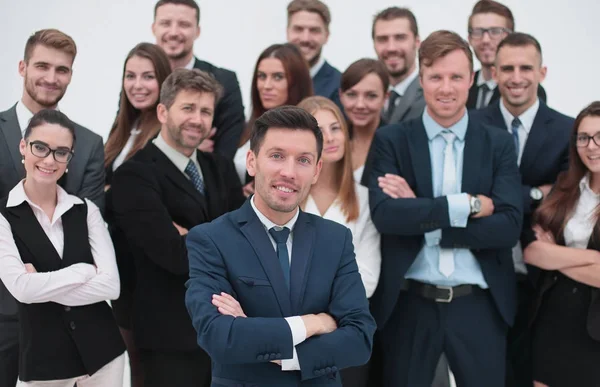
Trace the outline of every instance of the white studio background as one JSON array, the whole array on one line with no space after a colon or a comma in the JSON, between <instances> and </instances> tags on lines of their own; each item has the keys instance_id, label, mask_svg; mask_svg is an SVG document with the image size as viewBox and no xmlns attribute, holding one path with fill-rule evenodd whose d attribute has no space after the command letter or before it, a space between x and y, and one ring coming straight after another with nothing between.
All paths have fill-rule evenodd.
<instances>
[{"instance_id":1,"label":"white studio background","mask_svg":"<svg viewBox=\"0 0 600 387\"><path fill-rule=\"evenodd\" d=\"M73 37L78 47L71 84L60 105L61 110L77 122L106 137L116 113L124 59L128 51L136 44L143 41L154 42L151 30L155 0L0 0L0 31L4 44L0 58L0 111L8 109L21 97L22 80L17 71L26 40L34 31L45 28L57 28ZM600 62L600 30L595 23L600 12L600 2L593 0L502 0L514 13L517 30L530 33L540 41L549 74L543 84L547 91L549 106L573 116L594 99L600 99L597 67ZM256 59L262 50L271 44L285 41L287 0L198 0L201 10L201 37L196 41L195 52L198 57L236 72L240 83L246 111L248 111L251 78ZM466 38L467 20L475 0L409 0L400 3L387 0L325 0L331 9L332 19L330 39L324 50L327 60L342 71L353 61L362 57L375 57L371 37L371 25L374 14L391 5L410 7L417 17L421 38L438 29L454 30Z\"/></svg>"}]
</instances>

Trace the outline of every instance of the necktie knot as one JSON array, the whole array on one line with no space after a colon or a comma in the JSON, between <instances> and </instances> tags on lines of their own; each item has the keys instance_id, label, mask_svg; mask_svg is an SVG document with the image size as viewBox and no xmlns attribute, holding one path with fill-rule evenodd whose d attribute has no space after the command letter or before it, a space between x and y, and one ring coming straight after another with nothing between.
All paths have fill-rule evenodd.
<instances>
[{"instance_id":1,"label":"necktie knot","mask_svg":"<svg viewBox=\"0 0 600 387\"><path fill-rule=\"evenodd\" d=\"M273 238L277 244L286 244L289 236L290 232L289 228L285 227L284 227L280 230L276 230L274 226L273 228L269 229L269 233Z\"/></svg>"},{"instance_id":2,"label":"necktie knot","mask_svg":"<svg viewBox=\"0 0 600 387\"><path fill-rule=\"evenodd\" d=\"M519 118L517 117L515 117L512 121L511 125L513 129L517 129L521 126L521 122Z\"/></svg>"},{"instance_id":3,"label":"necktie knot","mask_svg":"<svg viewBox=\"0 0 600 387\"><path fill-rule=\"evenodd\" d=\"M197 190L202 194L204 194L204 184L200 175L198 169L191 159L189 161L184 171L186 174L190 179L196 189Z\"/></svg>"},{"instance_id":4,"label":"necktie knot","mask_svg":"<svg viewBox=\"0 0 600 387\"><path fill-rule=\"evenodd\" d=\"M444 139L446 142L447 146L449 145L453 145L454 142L456 138L456 135L450 131L445 131L441 133L441 135Z\"/></svg>"}]
</instances>

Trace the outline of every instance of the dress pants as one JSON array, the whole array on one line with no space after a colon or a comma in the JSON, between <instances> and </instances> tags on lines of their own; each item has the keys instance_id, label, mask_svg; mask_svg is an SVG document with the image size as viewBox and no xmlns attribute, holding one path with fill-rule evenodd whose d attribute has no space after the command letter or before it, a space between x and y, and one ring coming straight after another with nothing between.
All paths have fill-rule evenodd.
<instances>
[{"instance_id":1,"label":"dress pants","mask_svg":"<svg viewBox=\"0 0 600 387\"><path fill-rule=\"evenodd\" d=\"M514 325L508 330L507 345L506 387L531 387L533 383L532 368L533 370L532 359L530 318L531 306L534 299L535 291L532 284L526 276L518 275L517 290L517 297L518 307Z\"/></svg>"},{"instance_id":2,"label":"dress pants","mask_svg":"<svg viewBox=\"0 0 600 387\"><path fill-rule=\"evenodd\" d=\"M140 358L144 375L144 387L210 387L211 383L211 360L207 353L199 348L195 351L162 351L155 350L139 349Z\"/></svg>"},{"instance_id":3,"label":"dress pants","mask_svg":"<svg viewBox=\"0 0 600 387\"><path fill-rule=\"evenodd\" d=\"M19 325L18 320L0 315L0 387L14 387L17 381L18 377L19 349L19 343L18 339Z\"/></svg>"},{"instance_id":4,"label":"dress pants","mask_svg":"<svg viewBox=\"0 0 600 387\"><path fill-rule=\"evenodd\" d=\"M16 387L73 387L77 382L77 387L121 387L123 384L123 379L125 359L125 355L124 353L114 359L92 375L87 375L68 379L47 381L31 381L27 382L19 381Z\"/></svg>"},{"instance_id":5,"label":"dress pants","mask_svg":"<svg viewBox=\"0 0 600 387\"><path fill-rule=\"evenodd\" d=\"M507 325L499 313L488 291L476 287L472 294L456 298L449 303L439 303L405 291L401 292L396 306L389 320L381 332L383 363L383 387L428 387L432 385L441 354L445 353L459 387L504 387Z\"/></svg>"}]
</instances>

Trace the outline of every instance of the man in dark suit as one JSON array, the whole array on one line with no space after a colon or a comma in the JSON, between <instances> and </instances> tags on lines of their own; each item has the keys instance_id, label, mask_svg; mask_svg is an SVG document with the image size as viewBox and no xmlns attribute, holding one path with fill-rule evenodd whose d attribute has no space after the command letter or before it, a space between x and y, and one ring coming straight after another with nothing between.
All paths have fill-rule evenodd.
<instances>
[{"instance_id":1,"label":"man in dark suit","mask_svg":"<svg viewBox=\"0 0 600 387\"><path fill-rule=\"evenodd\" d=\"M115 220L114 233L120 234L119 240L126 240L136 265L136 285L133 298L132 328L135 342L139 349L146 387L181 386L208 386L210 382L210 358L195 344L195 333L184 305L185 282L188 278L189 268L185 243L187 230L198 224L211 221L219 216L240 206L244 199L232 161L217 154L197 151L198 146L209 135L216 104L222 91L221 86L209 74L196 70L176 69L163 83L157 114L162 126L159 136L136 154L116 171L111 188L111 196L106 200Z\"/></svg>"},{"instance_id":2,"label":"man in dark suit","mask_svg":"<svg viewBox=\"0 0 600 387\"><path fill-rule=\"evenodd\" d=\"M382 120L388 124L396 123L421 116L425 105L423 94L418 77L418 70L416 66L416 58L420 43L416 18L408 8L391 7L382 11L375 16L372 29L372 36L375 50L380 61L385 65L390 77L390 93L382 114Z\"/></svg>"},{"instance_id":3,"label":"man in dark suit","mask_svg":"<svg viewBox=\"0 0 600 387\"><path fill-rule=\"evenodd\" d=\"M340 71L329 64L322 55L322 50L329 37L329 28L331 20L331 13L326 4L319 0L293 0L288 5L287 41L298 46L309 66L315 95L323 96L333 101L343 110L339 96L339 92L341 75Z\"/></svg>"},{"instance_id":4,"label":"man in dark suit","mask_svg":"<svg viewBox=\"0 0 600 387\"><path fill-rule=\"evenodd\" d=\"M75 42L67 35L54 29L36 31L26 42L24 59L19 63L19 72L23 78L24 84L21 100L8 110L0 113L0 197L5 197L9 192L25 175L19 145L29 121L33 115L43 109L55 109L66 91L71 80L73 63L77 52ZM92 200L102 211L104 204L104 154L102 137L79 125L75 124L75 135L74 156L70 162L68 172L58 181L69 193ZM18 368L18 321L16 315L16 303L4 286L0 282L0 386L14 386L17 380Z\"/></svg>"},{"instance_id":5,"label":"man in dark suit","mask_svg":"<svg viewBox=\"0 0 600 387\"><path fill-rule=\"evenodd\" d=\"M483 108L500 99L500 92L492 75L492 70L498 45L501 40L514 30L514 18L510 9L504 5L493 0L480 0L475 5L469 18L468 25L468 38L477 58L481 64L481 70L475 72L474 83L470 89L467 104L467 109L478 109ZM546 92L540 84L538 94L542 101L546 102Z\"/></svg>"},{"instance_id":6,"label":"man in dark suit","mask_svg":"<svg viewBox=\"0 0 600 387\"><path fill-rule=\"evenodd\" d=\"M371 300L373 314L381 331L384 368L384 386L430 387L440 353L445 352L459 387L504 387L506 331L513 321L516 307L514 276L511 251L519 236L522 219L522 200L516 186L520 182L514 146L510 135L469 116L464 106L473 77L472 54L466 41L451 31L436 31L423 41L419 52L420 78L427 107L421 118L382 128L375 135L363 181L370 188L370 205L373 222L382 235L382 275L377 289Z\"/></svg>"},{"instance_id":7,"label":"man in dark suit","mask_svg":"<svg viewBox=\"0 0 600 387\"><path fill-rule=\"evenodd\" d=\"M534 37L521 33L509 34L499 45L493 70L493 74L501 94L501 100L493 103L485 109L473 112L485 122L513 134L522 179L520 189L522 196L524 218L521 239L524 244L528 233L530 233L532 213L543 199L547 196L559 173L568 168L569 139L575 120L548 107L538 96L538 86L546 74L546 68L543 64L540 44ZM511 329L508 336L507 381L506 386L531 386L533 382L531 371L530 338L528 326L531 304L533 299L538 270L524 264L522 244L518 243L513 250L513 258L517 280L518 309L515 324Z\"/></svg>"},{"instance_id":8,"label":"man in dark suit","mask_svg":"<svg viewBox=\"0 0 600 387\"><path fill-rule=\"evenodd\" d=\"M213 127L207 139L202 142L200 150L207 152L215 151L232 160L238 147L241 134L245 123L243 102L236 74L229 70L215 66L210 63L200 60L194 56L193 49L194 42L200 35L200 10L198 4L193 0L159 0L155 6L152 30L156 40L156 44L163 48L170 60L172 69L181 68L191 69L195 68L213 75L224 88L224 93L216 108L214 114Z\"/></svg>"},{"instance_id":9,"label":"man in dark suit","mask_svg":"<svg viewBox=\"0 0 600 387\"><path fill-rule=\"evenodd\" d=\"M315 118L300 108L286 106L269 110L256 121L250 140L251 148L247 156L248 173L255 178L255 193L241 208L207 224L195 227L187 237L190 266L190 279L187 284L186 305L197 333L197 341L210 355L213 361L213 387L234 386L342 386L338 370L366 363L370 355L375 323L368 309L368 304L354 255L351 234L348 229L336 223L302 212L299 207L318 177L322 164L321 156L323 138Z\"/></svg>"}]
</instances>

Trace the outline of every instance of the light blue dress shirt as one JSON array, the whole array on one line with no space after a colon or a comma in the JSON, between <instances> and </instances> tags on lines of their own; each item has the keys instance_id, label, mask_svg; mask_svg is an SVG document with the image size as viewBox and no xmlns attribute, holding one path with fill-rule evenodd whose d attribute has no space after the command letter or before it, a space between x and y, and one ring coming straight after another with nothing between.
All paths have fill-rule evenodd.
<instances>
[{"instance_id":1,"label":"light blue dress shirt","mask_svg":"<svg viewBox=\"0 0 600 387\"><path fill-rule=\"evenodd\" d=\"M451 227L466 228L470 213L470 206L467 193L461 193L465 136L468 124L468 115L465 111L464 116L454 125L448 128L444 128L434 121L425 109L422 117L428 140L432 171L432 184L434 197L442 196L444 164L444 150L447 144L441 133L445 131L450 131L456 135L454 146L457 180L455 194L447 195L449 216ZM454 248L454 271L448 278L439 271L439 261L440 243L442 236L442 230L438 229L425 234L424 245L406 274L405 278L436 285L449 286L455 286L465 284L473 284L484 288L488 288L479 263L469 249Z\"/></svg>"}]
</instances>

